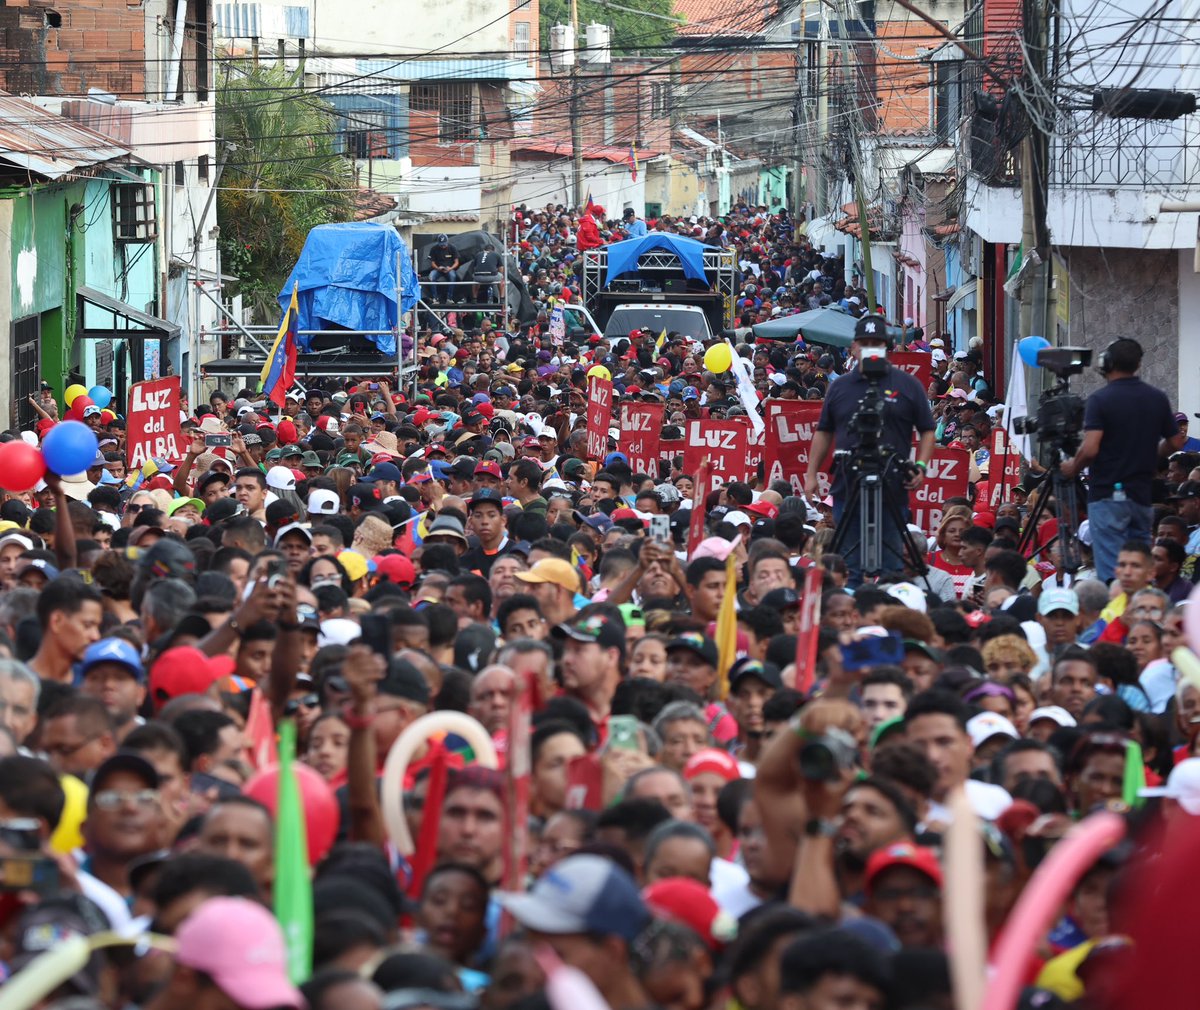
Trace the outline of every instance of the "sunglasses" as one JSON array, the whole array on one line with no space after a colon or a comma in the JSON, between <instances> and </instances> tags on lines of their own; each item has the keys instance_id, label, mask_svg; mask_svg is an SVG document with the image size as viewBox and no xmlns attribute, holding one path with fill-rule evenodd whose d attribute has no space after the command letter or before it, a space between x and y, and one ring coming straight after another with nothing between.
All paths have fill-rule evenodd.
<instances>
[{"instance_id":1,"label":"sunglasses","mask_svg":"<svg viewBox=\"0 0 1200 1010\"><path fill-rule=\"evenodd\" d=\"M320 703L320 697L315 693L309 693L297 699L289 700L284 707L284 712L285 716L294 716L299 712L301 708L308 710L319 707Z\"/></svg>"}]
</instances>

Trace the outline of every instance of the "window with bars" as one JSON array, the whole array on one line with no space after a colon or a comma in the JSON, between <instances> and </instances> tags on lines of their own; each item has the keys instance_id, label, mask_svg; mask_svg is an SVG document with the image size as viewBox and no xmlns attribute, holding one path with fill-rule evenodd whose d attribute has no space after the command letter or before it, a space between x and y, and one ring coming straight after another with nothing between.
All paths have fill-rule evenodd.
<instances>
[{"instance_id":1,"label":"window with bars","mask_svg":"<svg viewBox=\"0 0 1200 1010\"><path fill-rule=\"evenodd\" d=\"M413 85L410 91L410 111L414 115L413 132L416 137L441 143L457 143L478 139L478 126L475 121L473 96L474 84L467 82L448 82L450 83Z\"/></svg>"},{"instance_id":2,"label":"window with bars","mask_svg":"<svg viewBox=\"0 0 1200 1010\"><path fill-rule=\"evenodd\" d=\"M155 209L155 189L151 183L121 183L112 185L113 238L116 243L136 244L152 242L157 239L157 221Z\"/></svg>"},{"instance_id":3,"label":"window with bars","mask_svg":"<svg viewBox=\"0 0 1200 1010\"><path fill-rule=\"evenodd\" d=\"M350 115L347 129L343 133L343 151L347 157L359 160L390 157L390 147L388 135L388 116L383 113L367 113L357 112Z\"/></svg>"},{"instance_id":4,"label":"window with bars","mask_svg":"<svg viewBox=\"0 0 1200 1010\"><path fill-rule=\"evenodd\" d=\"M650 95L651 101L651 118L665 118L670 117L671 95L669 82L652 82Z\"/></svg>"},{"instance_id":5,"label":"window with bars","mask_svg":"<svg viewBox=\"0 0 1200 1010\"><path fill-rule=\"evenodd\" d=\"M514 37L513 48L514 54L526 54L530 52L531 48L531 26L529 22L525 21L516 21L514 24Z\"/></svg>"},{"instance_id":6,"label":"window with bars","mask_svg":"<svg viewBox=\"0 0 1200 1010\"><path fill-rule=\"evenodd\" d=\"M11 345L12 351L10 387L11 423L14 428L22 429L31 426L37 419L28 399L38 393L40 381L40 353L41 317L36 315L11 323Z\"/></svg>"}]
</instances>

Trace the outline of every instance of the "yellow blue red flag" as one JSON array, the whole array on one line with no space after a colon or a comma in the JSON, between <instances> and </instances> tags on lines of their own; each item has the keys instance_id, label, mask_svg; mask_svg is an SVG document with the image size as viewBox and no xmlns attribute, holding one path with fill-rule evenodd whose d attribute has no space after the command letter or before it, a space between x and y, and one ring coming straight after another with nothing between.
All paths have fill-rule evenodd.
<instances>
[{"instance_id":1,"label":"yellow blue red flag","mask_svg":"<svg viewBox=\"0 0 1200 1010\"><path fill-rule=\"evenodd\" d=\"M294 284L290 304L281 322L277 336L269 352L260 377L260 391L280 407L284 406L286 395L294 380L298 353L296 334L299 316L298 295L298 284Z\"/></svg>"}]
</instances>

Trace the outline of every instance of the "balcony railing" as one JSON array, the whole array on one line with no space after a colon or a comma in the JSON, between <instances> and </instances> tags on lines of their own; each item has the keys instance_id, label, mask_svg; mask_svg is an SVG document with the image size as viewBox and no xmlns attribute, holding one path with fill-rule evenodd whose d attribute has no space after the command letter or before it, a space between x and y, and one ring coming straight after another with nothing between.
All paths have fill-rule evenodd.
<instances>
[{"instance_id":1,"label":"balcony railing","mask_svg":"<svg viewBox=\"0 0 1200 1010\"><path fill-rule=\"evenodd\" d=\"M1052 184L1067 188L1179 188L1200 187L1200 129L1192 115L1172 121L1153 121L1111 118L1092 112L1078 112L1061 115L1059 130L1053 139Z\"/></svg>"}]
</instances>

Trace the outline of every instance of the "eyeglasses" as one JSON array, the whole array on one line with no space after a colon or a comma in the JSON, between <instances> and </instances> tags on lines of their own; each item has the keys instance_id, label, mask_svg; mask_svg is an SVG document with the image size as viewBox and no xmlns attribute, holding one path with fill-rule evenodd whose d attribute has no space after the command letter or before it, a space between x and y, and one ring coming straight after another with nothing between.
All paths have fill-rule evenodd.
<instances>
[{"instance_id":1,"label":"eyeglasses","mask_svg":"<svg viewBox=\"0 0 1200 1010\"><path fill-rule=\"evenodd\" d=\"M292 716L297 714L301 708L310 710L320 706L320 697L315 693L309 693L297 699L289 700L284 707L284 712L285 716Z\"/></svg>"},{"instance_id":2,"label":"eyeglasses","mask_svg":"<svg viewBox=\"0 0 1200 1010\"><path fill-rule=\"evenodd\" d=\"M118 810L127 805L131 805L145 809L151 809L157 806L159 802L159 792L153 788L134 791L118 790L104 790L94 794L93 801L97 809L110 812Z\"/></svg>"}]
</instances>

